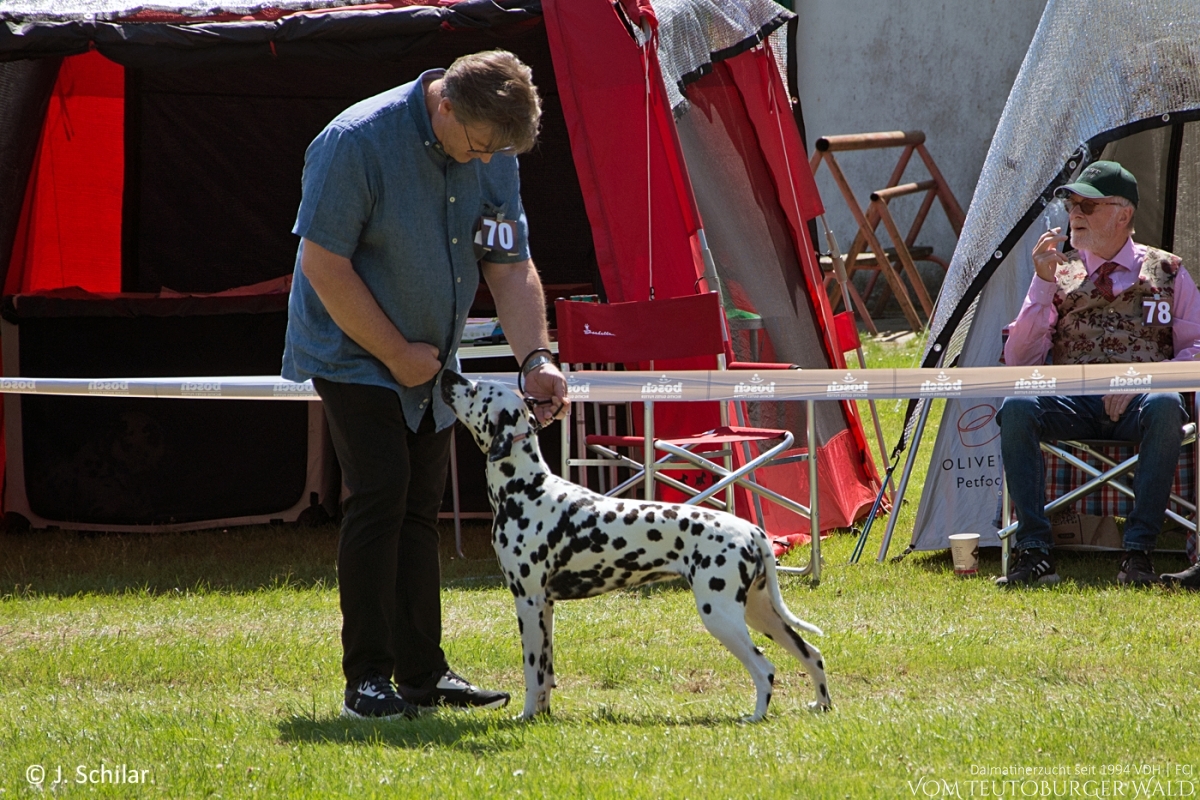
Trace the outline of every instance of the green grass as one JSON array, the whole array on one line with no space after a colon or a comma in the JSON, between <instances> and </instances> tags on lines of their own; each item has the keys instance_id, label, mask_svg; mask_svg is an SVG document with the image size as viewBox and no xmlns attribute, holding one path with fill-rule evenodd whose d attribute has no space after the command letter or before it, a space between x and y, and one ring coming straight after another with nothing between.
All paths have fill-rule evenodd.
<instances>
[{"instance_id":1,"label":"green grass","mask_svg":"<svg viewBox=\"0 0 1200 800\"><path fill-rule=\"evenodd\" d=\"M688 591L676 583L557 605L555 625L558 684L550 717L526 725L510 719L515 712L444 712L410 722L341 721L335 529L258 528L166 535L89 535L52 531L0 537L0 795L130 797L455 797L636 798L851 797L1038 796L981 774L981 768L1041 768L1075 773L1037 776L1038 781L1078 780L1076 796L1097 796L1105 779L1110 796L1135 796L1134 778L1176 795L1195 793L1200 752L1197 663L1200 594L1117 589L1113 555L1068 553L1059 561L1064 582L1055 588L1004 595L987 578L999 572L998 555L985 551L979 579L956 579L946 553L921 553L882 566L873 562L874 540L861 564L847 564L855 538L843 533L826 540L823 580L815 590L802 579L783 577L784 595L795 613L819 626L835 710L815 716L804 709L813 691L799 665L772 643L757 639L777 668L777 690L767 722L738 724L755 702L749 675L701 626ZM512 691L519 708L522 683L516 621L483 529L468 527L466 560L443 549L445 644L452 664L469 678ZM147 770L149 785L78 785L76 768ZM31 790L24 775L31 764L49 770L44 792ZM1112 764L1160 770L1154 775L1103 775ZM894 429L898 412L881 407ZM66 784L50 787L59 767ZM1161 567L1181 566L1163 555Z\"/></svg>"}]
</instances>

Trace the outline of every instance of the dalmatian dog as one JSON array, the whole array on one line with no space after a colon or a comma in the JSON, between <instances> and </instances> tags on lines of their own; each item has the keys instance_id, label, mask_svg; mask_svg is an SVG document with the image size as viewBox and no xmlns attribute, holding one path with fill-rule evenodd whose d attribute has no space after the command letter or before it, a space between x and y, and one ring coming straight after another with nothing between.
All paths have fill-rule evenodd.
<instances>
[{"instance_id":1,"label":"dalmatian dog","mask_svg":"<svg viewBox=\"0 0 1200 800\"><path fill-rule=\"evenodd\" d=\"M441 394L487 457L487 486L494 515L493 546L515 601L522 644L526 693L522 719L549 712L551 689L555 686L552 644L554 602L591 597L610 591L680 577L690 585L703 625L747 667L757 689L756 707L748 722L764 719L772 696L775 668L752 642L746 623L783 647L802 663L810 677L817 697L808 707L814 711L831 708L821 653L796 632L795 627L820 635L822 631L794 616L785 605L778 584L773 552L762 529L729 513L683 505L605 497L552 474L539 451L534 419L525 401L501 383L473 382L447 369L441 377Z\"/></svg>"}]
</instances>

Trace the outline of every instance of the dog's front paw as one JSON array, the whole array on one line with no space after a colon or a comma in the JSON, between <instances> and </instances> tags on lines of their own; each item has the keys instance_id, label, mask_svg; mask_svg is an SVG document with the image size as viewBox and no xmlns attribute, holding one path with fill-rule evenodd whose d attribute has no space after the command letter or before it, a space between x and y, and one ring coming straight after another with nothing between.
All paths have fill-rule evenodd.
<instances>
[{"instance_id":1,"label":"dog's front paw","mask_svg":"<svg viewBox=\"0 0 1200 800\"><path fill-rule=\"evenodd\" d=\"M829 702L813 701L807 704L807 708L810 712L817 713L832 711L832 707Z\"/></svg>"}]
</instances>

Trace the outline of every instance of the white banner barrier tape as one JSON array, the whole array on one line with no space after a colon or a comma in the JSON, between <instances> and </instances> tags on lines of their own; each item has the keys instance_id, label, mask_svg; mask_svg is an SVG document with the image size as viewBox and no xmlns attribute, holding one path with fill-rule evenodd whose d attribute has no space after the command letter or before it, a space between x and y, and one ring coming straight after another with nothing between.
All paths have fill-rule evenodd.
<instances>
[{"instance_id":1,"label":"white banner barrier tape","mask_svg":"<svg viewBox=\"0 0 1200 800\"><path fill-rule=\"evenodd\" d=\"M568 374L568 392L571 399L609 402L752 400L822 400L920 398L989 398L1025 395L1065 396L1200 390L1200 362L1161 362L1131 364L939 369L914 369L622 372L582 371ZM234 377L91 379L0 377L0 393L202 399L275 400L319 400L310 382L295 383L276 376L242 376ZM467 374L469 378L494 380L516 387L515 373Z\"/></svg>"}]
</instances>

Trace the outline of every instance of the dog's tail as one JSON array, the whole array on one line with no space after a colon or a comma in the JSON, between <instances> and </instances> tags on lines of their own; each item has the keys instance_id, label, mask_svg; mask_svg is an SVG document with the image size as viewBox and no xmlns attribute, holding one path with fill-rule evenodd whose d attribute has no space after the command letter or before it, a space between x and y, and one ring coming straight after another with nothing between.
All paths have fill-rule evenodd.
<instances>
[{"instance_id":1,"label":"dog's tail","mask_svg":"<svg viewBox=\"0 0 1200 800\"><path fill-rule=\"evenodd\" d=\"M793 614L787 606L782 596L778 580L778 573L776 567L776 558L768 537L760 530L760 535L756 537L763 561L766 577L767 587L774 607L784 621L793 626L817 635L824 636L823 631L810 623L800 619Z\"/></svg>"}]
</instances>

